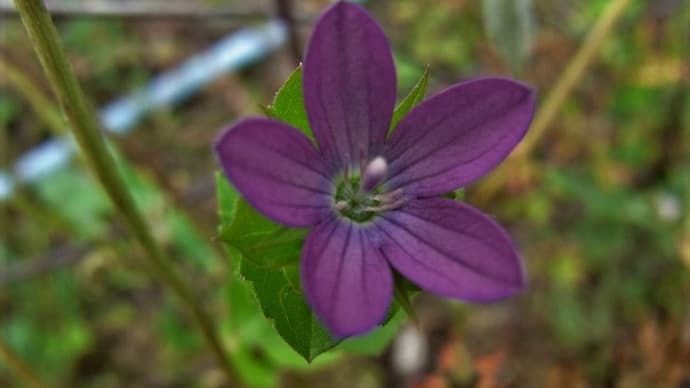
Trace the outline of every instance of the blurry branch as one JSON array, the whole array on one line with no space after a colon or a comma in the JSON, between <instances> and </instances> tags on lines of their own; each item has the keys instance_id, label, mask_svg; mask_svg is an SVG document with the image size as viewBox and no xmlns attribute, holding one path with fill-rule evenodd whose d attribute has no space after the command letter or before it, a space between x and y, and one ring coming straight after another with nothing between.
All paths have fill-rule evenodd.
<instances>
[{"instance_id":1,"label":"blurry branch","mask_svg":"<svg viewBox=\"0 0 690 388\"><path fill-rule=\"evenodd\" d=\"M37 113L39 118L55 136L63 135L68 128L58 106L46 96L46 91L39 88L35 81L18 67L0 58L0 74L6 70L8 75L7 84L15 89L21 96L26 97L32 109ZM109 245L107 240L100 243L93 243L86 246L70 246L58 247L56 251L49 255L0 270L0 287L6 284L17 282L54 271L79 262L89 250L101 245ZM211 235L215 233L197 220L189 209L213 197L215 193L215 180L212 175L202 179L180 198L176 197L174 192L168 192L159 175L154 173L150 175L160 187L157 188L165 199L166 203L175 203L175 209L184 215L192 227L197 229L199 235ZM51 207L42 206L40 199L30 197L31 193L19 186L16 195L11 198L11 204L41 224L68 235L78 233L77 228ZM0 217L0 236L5 233L8 217ZM108 239L122 237L122 231L113 227ZM208 243L209 247L221 257L223 253L217 244ZM5 131L0 127L0 147L3 143ZM4 79L0 79L0 86L3 86Z\"/></svg>"},{"instance_id":2,"label":"blurry branch","mask_svg":"<svg viewBox=\"0 0 690 388\"><path fill-rule=\"evenodd\" d=\"M270 11L258 5L246 5L242 8L236 7L203 7L183 1L160 2L148 1L129 1L95 0L74 2L48 0L46 5L51 14L56 17L73 17L77 16L96 17L131 18L141 18L196 19L200 18L207 19L261 20L274 16ZM16 15L17 12L11 0L0 0L0 15ZM296 21L300 22L307 22L310 17L302 17Z\"/></svg>"},{"instance_id":3,"label":"blurry branch","mask_svg":"<svg viewBox=\"0 0 690 388\"><path fill-rule=\"evenodd\" d=\"M617 21L622 15L630 0L612 0L587 36L583 44L557 80L555 85L537 112L526 136L498 171L487 178L478 188L473 197L489 202L504 184L508 176L523 176L533 170L530 166L530 155L560 112L564 103L573 91L585 72L596 59L596 55L607 36L611 34Z\"/></svg>"},{"instance_id":4,"label":"blurry branch","mask_svg":"<svg viewBox=\"0 0 690 388\"><path fill-rule=\"evenodd\" d=\"M302 53L299 36L295 25L296 21L294 13L294 4L293 0L275 0L276 3L278 16L284 21L288 28L288 40L293 59L293 65L298 66L302 59Z\"/></svg>"},{"instance_id":5,"label":"blurry branch","mask_svg":"<svg viewBox=\"0 0 690 388\"><path fill-rule=\"evenodd\" d=\"M53 103L47 99L43 91L39 89L29 76L25 74L23 70L6 61L3 57L0 57L0 74L6 75L0 82L1 84L6 82L12 86L23 96L27 99L40 118L57 134L63 134L66 124L63 118L57 110L53 109Z\"/></svg>"},{"instance_id":6,"label":"blurry branch","mask_svg":"<svg viewBox=\"0 0 690 388\"><path fill-rule=\"evenodd\" d=\"M560 111L564 103L582 77L584 73L593 62L596 54L606 38L613 30L615 23L620 17L630 0L612 0L593 28L588 34L584 43L558 79L554 87L537 113L525 139L521 142L513 154L514 158L518 159L527 157L535 147L537 143L543 136L550 125Z\"/></svg>"},{"instance_id":7,"label":"blurry branch","mask_svg":"<svg viewBox=\"0 0 690 388\"><path fill-rule=\"evenodd\" d=\"M11 370L15 373L17 377L26 387L35 388L42 388L46 387L39 379L35 373L31 370L27 364L16 355L14 353L4 341L0 337L0 360Z\"/></svg>"},{"instance_id":8,"label":"blurry branch","mask_svg":"<svg viewBox=\"0 0 690 388\"><path fill-rule=\"evenodd\" d=\"M46 92L38 87L35 81L21 69L13 64L8 62L0 56L0 75L4 72L7 76L6 79L0 79L0 86L6 83L14 88L21 96L25 97L42 122L46 125L53 135L57 136L64 135L68 124L64 119L56 104L46 96ZM209 197L209 192L213 195L215 188L215 182L212 178L209 178L212 185L210 191L206 187L204 200ZM185 206L179 206L179 210L186 215L188 219L193 220L194 219ZM188 207L195 206L199 203L194 199L184 202ZM205 229L197 223L191 223L200 231ZM16 202L19 201L24 204L21 200L21 196L17 196ZM34 215L41 216L42 212L33 212ZM42 217L49 219L53 218L55 214L50 217ZM217 248L216 245L211 244L213 248Z\"/></svg>"},{"instance_id":9,"label":"blurry branch","mask_svg":"<svg viewBox=\"0 0 690 388\"><path fill-rule=\"evenodd\" d=\"M137 206L123 179L118 173L113 156L109 152L99 126L97 117L82 91L72 67L68 61L60 43L57 31L47 10L41 0L17 0L15 4L48 79L69 122L72 132L87 163L100 181L131 232L142 246L147 254L148 263L156 276L174 292L189 310L217 359L219 365L226 373L229 382L236 386L240 386L240 381L210 318L193 292L169 262L162 249L155 240L140 210Z\"/></svg>"},{"instance_id":10,"label":"blurry branch","mask_svg":"<svg viewBox=\"0 0 690 388\"><path fill-rule=\"evenodd\" d=\"M7 75L6 79L0 79L0 87L5 83L11 86L22 96L26 98L32 108L37 114L39 119L46 125L53 135L57 136L64 135L68 125L55 103L46 96L46 92L38 87L36 82L20 68L0 57L0 72ZM193 195L192 199L178 198L174 195L168 196L165 185L161 183L161 178L156 174L151 174L160 188L167 202L175 202L176 209L183 213L193 227L203 235L214 234L204 225L196 220L193 214L188 209L197 206L199 202L211 198L215 192L215 180L211 176L201 183L203 187L196 188L195 192L186 194L186 196ZM29 213L45 222L52 222L54 218L59 218L57 214L45 215L46 209L42 211L34 211ZM22 199L22 195L17 195L14 202L22 206L24 210L32 208ZM217 244L209 244L221 257L223 253L218 248ZM0 136L0 146L4 145L4 136ZM4 224L0 224L0 232L2 232ZM61 230L70 230L75 228L67 229L63 227ZM0 160L0 164L7 161Z\"/></svg>"}]
</instances>

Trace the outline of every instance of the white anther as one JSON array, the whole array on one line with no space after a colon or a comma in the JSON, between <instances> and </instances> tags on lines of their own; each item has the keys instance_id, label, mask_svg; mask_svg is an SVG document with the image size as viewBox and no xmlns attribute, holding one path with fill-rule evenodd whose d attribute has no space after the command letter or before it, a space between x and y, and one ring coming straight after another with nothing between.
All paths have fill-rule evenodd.
<instances>
[{"instance_id":1,"label":"white anther","mask_svg":"<svg viewBox=\"0 0 690 388\"><path fill-rule=\"evenodd\" d=\"M382 156L377 156L368 163L364 171L363 176L361 182L361 191L368 191L378 184L387 172L388 166L386 161Z\"/></svg>"},{"instance_id":2,"label":"white anther","mask_svg":"<svg viewBox=\"0 0 690 388\"><path fill-rule=\"evenodd\" d=\"M372 160L367 166L366 171L365 169L365 174L378 175L382 175L386 172L387 168L387 162L382 156L378 156Z\"/></svg>"},{"instance_id":3,"label":"white anther","mask_svg":"<svg viewBox=\"0 0 690 388\"><path fill-rule=\"evenodd\" d=\"M384 203L380 205L376 206L368 206L364 208L365 211L378 213L397 209L404 205L406 201L404 198L400 198L395 201L390 203Z\"/></svg>"},{"instance_id":4,"label":"white anther","mask_svg":"<svg viewBox=\"0 0 690 388\"><path fill-rule=\"evenodd\" d=\"M397 201L402 198L404 194L404 190L401 188L399 188L395 190L394 191L380 194L373 196L373 199L386 203L394 202Z\"/></svg>"}]
</instances>

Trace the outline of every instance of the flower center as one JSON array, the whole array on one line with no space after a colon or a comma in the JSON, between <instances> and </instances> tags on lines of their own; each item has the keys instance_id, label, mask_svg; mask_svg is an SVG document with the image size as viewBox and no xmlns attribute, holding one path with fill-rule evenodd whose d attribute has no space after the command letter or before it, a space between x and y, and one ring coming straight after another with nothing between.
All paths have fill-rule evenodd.
<instances>
[{"instance_id":1,"label":"flower center","mask_svg":"<svg viewBox=\"0 0 690 388\"><path fill-rule=\"evenodd\" d=\"M334 206L337 212L342 216L358 223L364 223L370 221L378 214L384 211L396 209L404 203L404 197L402 189L397 189L389 193L381 183L387 172L388 168L385 159L381 157L376 157L367 163L365 168L359 169L359 174L353 174L348 168L336 181L336 188L334 196Z\"/></svg>"}]
</instances>

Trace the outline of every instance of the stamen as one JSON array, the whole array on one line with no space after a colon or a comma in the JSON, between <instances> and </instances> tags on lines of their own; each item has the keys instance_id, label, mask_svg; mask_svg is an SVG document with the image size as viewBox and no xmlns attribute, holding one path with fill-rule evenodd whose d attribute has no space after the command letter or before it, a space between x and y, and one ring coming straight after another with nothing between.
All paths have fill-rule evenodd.
<instances>
[{"instance_id":1,"label":"stamen","mask_svg":"<svg viewBox=\"0 0 690 388\"><path fill-rule=\"evenodd\" d=\"M393 191L375 195L374 194L373 199L381 202L388 203L394 202L402 198L404 194L404 190L401 188L399 188Z\"/></svg>"},{"instance_id":2,"label":"stamen","mask_svg":"<svg viewBox=\"0 0 690 388\"><path fill-rule=\"evenodd\" d=\"M401 198L391 203L382 203L381 205L375 206L367 206L362 209L368 212L373 212L377 213L385 211L394 210L400 207L405 203L405 198Z\"/></svg>"},{"instance_id":3,"label":"stamen","mask_svg":"<svg viewBox=\"0 0 690 388\"><path fill-rule=\"evenodd\" d=\"M342 216L354 222L361 223L369 222L379 213L399 208L407 201L403 189L399 188L390 192L384 192L385 187L378 187L388 172L388 166L386 161L383 157L379 156L372 159L367 163L364 159L359 165L347 167L336 184L332 208ZM350 169L360 169L360 175L355 171Z\"/></svg>"},{"instance_id":4,"label":"stamen","mask_svg":"<svg viewBox=\"0 0 690 388\"><path fill-rule=\"evenodd\" d=\"M378 184L383 178L387 171L387 162L383 157L379 156L369 162L364 169L362 176L360 190L366 192L370 190Z\"/></svg>"}]
</instances>

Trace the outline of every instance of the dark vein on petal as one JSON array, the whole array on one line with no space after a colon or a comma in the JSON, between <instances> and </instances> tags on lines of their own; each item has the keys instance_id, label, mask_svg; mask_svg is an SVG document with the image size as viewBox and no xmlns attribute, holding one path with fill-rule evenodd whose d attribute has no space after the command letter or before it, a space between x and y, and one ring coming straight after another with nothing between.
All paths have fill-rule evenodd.
<instances>
[{"instance_id":1,"label":"dark vein on petal","mask_svg":"<svg viewBox=\"0 0 690 388\"><path fill-rule=\"evenodd\" d=\"M331 289L329 300L329 309L332 317L333 313L333 309L338 303L334 303L340 292L341 277L343 264L345 260L345 256L348 251L352 231L352 227L350 224L346 224L347 226L347 233L346 237L344 241L343 247L339 256L338 267L334 281L334 285Z\"/></svg>"},{"instance_id":2,"label":"dark vein on petal","mask_svg":"<svg viewBox=\"0 0 690 388\"><path fill-rule=\"evenodd\" d=\"M396 187L403 187L419 181L447 173L452 170L458 168L463 165L471 164L484 156L494 148L495 144L491 145L493 146L488 147L482 152L469 159L460 161L435 172L425 175L416 177L412 177L396 184ZM400 170L391 174L395 177L399 177L404 172L415 166L420 161L425 158L421 158L413 162L408 164Z\"/></svg>"},{"instance_id":3,"label":"dark vein on petal","mask_svg":"<svg viewBox=\"0 0 690 388\"><path fill-rule=\"evenodd\" d=\"M420 134L411 141L411 136L407 136L403 137L400 134L401 140L396 141L396 143L390 145L397 151L399 148L399 142L402 141L407 140L407 144L416 145L426 137L431 135L431 131L435 128L439 127L441 123L451 119L457 112L450 112L443 116L439 116L438 119L429 124L423 127L430 128L422 132L422 130L416 132ZM408 151L414 147L406 147L395 153L398 155L390 156L388 163L391 164L398 160L400 158ZM433 104L433 101L428 102ZM404 123L401 120L400 124ZM414 126L418 125L416 122Z\"/></svg>"},{"instance_id":4,"label":"dark vein on petal","mask_svg":"<svg viewBox=\"0 0 690 388\"><path fill-rule=\"evenodd\" d=\"M493 248L494 244L492 244L477 234L474 234L466 230L460 231L451 228L427 218L422 217L415 213L411 212L407 209L402 208L402 209L397 210L401 213L408 215L408 216L419 220L428 224L434 225L440 229L454 234L459 233L473 238L478 241L481 241L486 247Z\"/></svg>"},{"instance_id":5,"label":"dark vein on petal","mask_svg":"<svg viewBox=\"0 0 690 388\"><path fill-rule=\"evenodd\" d=\"M335 232L338 228L339 224L337 220L330 221L330 223L333 227L325 238L323 238L323 244L320 248L318 255L316 255L317 260L309 270L308 268L309 274L314 274L317 272L318 268L322 262L324 253L330 244L332 238ZM311 233L319 233L319 230L315 230ZM328 229L324 229L329 225L325 225L323 232ZM319 236L317 237L321 238L324 236Z\"/></svg>"},{"instance_id":6,"label":"dark vein on petal","mask_svg":"<svg viewBox=\"0 0 690 388\"><path fill-rule=\"evenodd\" d=\"M350 122L346 113L345 105L342 94L338 94L340 100L340 104L342 107L343 115L343 119L345 123L345 132L347 140L348 146L348 152L345 156L349 156L349 160L345 163L350 164L357 160L356 152L354 149L354 145L352 141L351 127Z\"/></svg>"},{"instance_id":7,"label":"dark vein on petal","mask_svg":"<svg viewBox=\"0 0 690 388\"><path fill-rule=\"evenodd\" d=\"M335 159L339 160L340 167L345 165L341 157L336 140L333 126L330 121L326 108L324 104L323 95L320 85L321 84L319 81L318 96L319 106L322 113L322 117L321 118L325 120L328 128L327 135L331 142L330 146L328 147L331 155L328 156Z\"/></svg>"},{"instance_id":8,"label":"dark vein on petal","mask_svg":"<svg viewBox=\"0 0 690 388\"><path fill-rule=\"evenodd\" d=\"M393 175L398 175L409 169L414 166L421 161L429 157L434 154L437 154L448 148L456 145L459 138L463 136L463 133L460 133L447 142L445 142L438 146L433 148L430 152L426 153L412 161L406 163L404 167L399 170L394 172ZM456 163L455 166L471 163L484 155L488 152L492 150L497 144L501 143L504 138L499 138L479 154L473 157L466 160L461 160Z\"/></svg>"},{"instance_id":9,"label":"dark vein on petal","mask_svg":"<svg viewBox=\"0 0 690 388\"><path fill-rule=\"evenodd\" d=\"M296 208L310 208L314 209L327 208L330 206L327 204L306 204L292 203L286 202L272 201L268 199L266 199L261 201L276 206Z\"/></svg>"},{"instance_id":10,"label":"dark vein on petal","mask_svg":"<svg viewBox=\"0 0 690 388\"><path fill-rule=\"evenodd\" d=\"M280 178L276 176L266 172L259 170L253 169L245 163L242 163L242 167L244 167L244 171L239 174L244 175L255 175L261 177L265 179L272 180L285 185L294 187L305 190L311 192L325 195L330 196L331 192L320 188L314 187L309 186ZM237 174L230 174L231 178Z\"/></svg>"},{"instance_id":11,"label":"dark vein on petal","mask_svg":"<svg viewBox=\"0 0 690 388\"><path fill-rule=\"evenodd\" d=\"M359 242L361 251L360 270L360 281L362 285L364 293L364 300L368 307L372 306L371 305L371 301L366 280L365 273L365 259L366 261L365 254L367 253L364 242L363 233L361 230L357 229L357 232L359 236Z\"/></svg>"},{"instance_id":12,"label":"dark vein on petal","mask_svg":"<svg viewBox=\"0 0 690 388\"><path fill-rule=\"evenodd\" d=\"M496 279L491 276L489 276L481 270L470 264L458 257L449 253L444 252L425 239L411 232L409 228L391 218L381 215L385 220L403 230L409 235L411 236L440 255L448 258L462 267L479 276L490 280L501 285L505 283L504 279L498 278Z\"/></svg>"},{"instance_id":13,"label":"dark vein on petal","mask_svg":"<svg viewBox=\"0 0 690 388\"><path fill-rule=\"evenodd\" d=\"M313 167L310 163L306 163L294 158L294 156L288 153L284 153L283 149L279 149L273 148L265 144L261 144L261 146L282 156L296 164L303 167L308 170L313 172L324 178L328 182L330 182L330 178L322 171L318 169ZM323 161L317 159L317 162L322 162L321 164L324 164ZM313 151L310 148L309 152ZM318 154L315 155L318 159Z\"/></svg>"},{"instance_id":14,"label":"dark vein on petal","mask_svg":"<svg viewBox=\"0 0 690 388\"><path fill-rule=\"evenodd\" d=\"M336 94L339 100L339 106L345 126L345 135L347 142L346 146L348 147L347 151L351 160L353 157L352 153L353 147L350 130L350 125L343 95L349 83L349 70L350 64L349 45L347 40L351 34L344 32L344 24L346 16L342 10L337 16L336 21L337 38L335 40L336 49L339 56L344 57L344 61L343 68L335 70L339 72L335 86L337 87ZM343 154L343 150L338 149L339 153ZM345 163L353 162L352 160L345 161Z\"/></svg>"},{"instance_id":15,"label":"dark vein on petal","mask_svg":"<svg viewBox=\"0 0 690 388\"><path fill-rule=\"evenodd\" d=\"M368 155L371 151L371 146L374 141L373 137L374 133L374 126L373 117L374 119L373 107L371 103L371 98L372 88L368 88L366 93L367 99L366 104L368 112L368 122L367 133L366 140L367 138L366 151L366 158L372 157L375 155Z\"/></svg>"},{"instance_id":16,"label":"dark vein on petal","mask_svg":"<svg viewBox=\"0 0 690 388\"><path fill-rule=\"evenodd\" d=\"M414 164L419 160L424 159L433 153L437 152L455 143L456 140L467 133L473 131L478 127L486 124L486 123L494 120L497 113L496 112L501 111L503 115L507 115L516 108L514 106L500 109L496 109L490 112L486 113L487 118L467 127L463 130L458 132L450 141L444 142L438 147L431 147L432 151L420 158L417 158L415 162L407 164L410 165ZM450 112L432 125L427 126L427 128L436 128L442 122L452 118L457 112ZM427 130L413 141L407 144L416 144L425 137L429 135L431 130ZM389 161L390 164L397 160L408 151L415 147L408 147ZM468 112L480 105L479 103L476 103L467 108ZM523 99L519 99L516 103ZM506 105L512 105L507 103L506 103Z\"/></svg>"},{"instance_id":17,"label":"dark vein on petal","mask_svg":"<svg viewBox=\"0 0 690 388\"><path fill-rule=\"evenodd\" d=\"M455 283L455 279L451 278L449 275L431 266L427 263L419 259L408 251L405 246L393 237L392 233L390 233L382 227L377 225L381 232L387 235L390 240L397 245L400 250L408 257L421 266L443 278L452 283ZM392 265L392 261L386 253L384 249L380 249L380 251L387 261Z\"/></svg>"}]
</instances>

